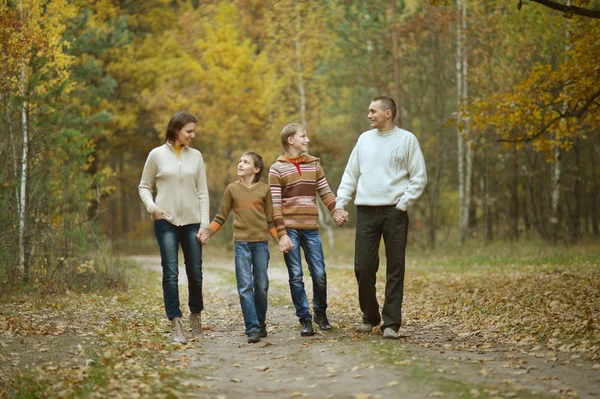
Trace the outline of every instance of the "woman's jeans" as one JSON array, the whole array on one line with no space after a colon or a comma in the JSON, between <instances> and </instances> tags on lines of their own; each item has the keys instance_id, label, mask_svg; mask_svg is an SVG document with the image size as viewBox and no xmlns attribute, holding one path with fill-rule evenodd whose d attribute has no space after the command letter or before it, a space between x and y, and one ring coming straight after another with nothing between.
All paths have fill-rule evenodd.
<instances>
[{"instance_id":1,"label":"woman's jeans","mask_svg":"<svg viewBox=\"0 0 600 399\"><path fill-rule=\"evenodd\" d=\"M322 245L318 230L314 229L308 230L287 228L287 233L294 246L287 254L284 254L284 259L288 270L291 295L296 311L297 317L301 320L305 319L312 320L307 297L304 286L301 256L301 247L304 252L305 257L312 280L313 286L313 308L315 313L320 314L324 314L327 307L327 283Z\"/></svg>"},{"instance_id":2,"label":"woman's jeans","mask_svg":"<svg viewBox=\"0 0 600 399\"><path fill-rule=\"evenodd\" d=\"M162 282L166 315L171 320L176 317L182 317L180 306L178 288L178 250L180 244L183 251L187 277L188 279L189 301L188 305L191 313L200 313L203 309L202 284L203 279L202 272L202 245L195 239L201 224L192 224L181 226L175 226L162 219L154 221L154 231L160 249L162 270L163 270Z\"/></svg>"},{"instance_id":3,"label":"woman's jeans","mask_svg":"<svg viewBox=\"0 0 600 399\"><path fill-rule=\"evenodd\" d=\"M267 241L255 242L251 242L235 241L235 268L238 292L245 325L245 333L248 335L260 332L260 325L265 323L267 308L267 298L269 283L267 270L270 257L268 245Z\"/></svg>"}]
</instances>

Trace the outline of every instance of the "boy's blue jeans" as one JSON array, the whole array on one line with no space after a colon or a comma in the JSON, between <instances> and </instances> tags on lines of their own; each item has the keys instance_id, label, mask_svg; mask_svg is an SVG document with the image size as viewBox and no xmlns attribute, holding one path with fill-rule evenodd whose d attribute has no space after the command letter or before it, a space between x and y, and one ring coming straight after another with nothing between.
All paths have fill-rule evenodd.
<instances>
[{"instance_id":1,"label":"boy's blue jeans","mask_svg":"<svg viewBox=\"0 0 600 399\"><path fill-rule=\"evenodd\" d=\"M249 335L260 331L260 324L264 324L266 319L267 305L267 298L269 283L267 270L270 257L267 241L255 242L251 242L235 241L235 268L238 292L245 325L245 333Z\"/></svg>"},{"instance_id":2,"label":"boy's blue jeans","mask_svg":"<svg viewBox=\"0 0 600 399\"><path fill-rule=\"evenodd\" d=\"M180 244L183 251L186 270L188 280L189 300L188 304L191 313L200 313L203 309L202 283L203 279L202 272L202 247L196 238L200 225L192 224L181 226L176 226L162 219L154 221L154 231L160 249L162 270L163 269L162 282L166 315L171 320L176 317L182 317L178 292L178 250Z\"/></svg>"},{"instance_id":3,"label":"boy's blue jeans","mask_svg":"<svg viewBox=\"0 0 600 399\"><path fill-rule=\"evenodd\" d=\"M305 257L312 280L313 286L313 308L315 313L320 314L325 313L327 306L327 283L322 245L318 230L314 229L310 230L286 228L287 233L294 246L287 254L284 254L284 259L288 270L291 295L296 311L297 317L301 320L305 319L312 320L308 301L304 286L301 256L301 247L304 252Z\"/></svg>"}]
</instances>

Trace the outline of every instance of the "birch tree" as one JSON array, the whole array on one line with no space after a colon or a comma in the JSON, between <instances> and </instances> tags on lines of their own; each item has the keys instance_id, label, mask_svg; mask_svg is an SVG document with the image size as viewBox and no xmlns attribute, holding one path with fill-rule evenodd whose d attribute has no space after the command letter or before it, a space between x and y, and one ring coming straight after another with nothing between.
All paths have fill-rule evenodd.
<instances>
[{"instance_id":1,"label":"birch tree","mask_svg":"<svg viewBox=\"0 0 600 399\"><path fill-rule=\"evenodd\" d=\"M459 194L459 243L463 244L466 240L469 224L469 220L471 196L472 169L473 159L473 152L471 140L466 138L469 136L469 118L462 118L457 129L457 146L458 168ZM466 43L467 37L467 0L457 0L457 6L459 13L459 18L457 22L457 52L456 56L457 86L457 104L458 108L464 110L468 103L468 68L467 47Z\"/></svg>"}]
</instances>

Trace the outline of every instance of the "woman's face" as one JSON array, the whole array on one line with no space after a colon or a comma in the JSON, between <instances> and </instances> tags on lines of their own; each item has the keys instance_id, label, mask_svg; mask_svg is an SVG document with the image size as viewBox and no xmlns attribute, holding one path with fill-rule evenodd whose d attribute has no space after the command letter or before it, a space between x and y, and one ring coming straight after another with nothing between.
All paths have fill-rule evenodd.
<instances>
[{"instance_id":1,"label":"woman's face","mask_svg":"<svg viewBox=\"0 0 600 399\"><path fill-rule=\"evenodd\" d=\"M176 139L174 145L184 145L189 146L192 140L195 136L195 122L190 122L183 126L176 134Z\"/></svg>"}]
</instances>

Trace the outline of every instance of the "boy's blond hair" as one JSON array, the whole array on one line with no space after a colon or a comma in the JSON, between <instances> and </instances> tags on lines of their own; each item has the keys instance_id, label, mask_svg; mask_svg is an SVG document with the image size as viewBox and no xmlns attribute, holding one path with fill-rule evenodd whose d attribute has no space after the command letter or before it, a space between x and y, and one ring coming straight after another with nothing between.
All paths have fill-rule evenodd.
<instances>
[{"instance_id":1,"label":"boy's blond hair","mask_svg":"<svg viewBox=\"0 0 600 399\"><path fill-rule=\"evenodd\" d=\"M281 140L282 146L285 152L287 152L289 147L288 138L294 136L297 132L302 131L306 131L306 128L302 124L298 123L290 123L283 128L281 132Z\"/></svg>"}]
</instances>

